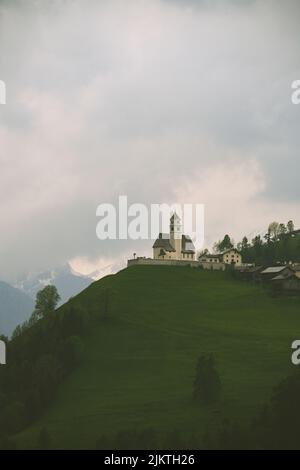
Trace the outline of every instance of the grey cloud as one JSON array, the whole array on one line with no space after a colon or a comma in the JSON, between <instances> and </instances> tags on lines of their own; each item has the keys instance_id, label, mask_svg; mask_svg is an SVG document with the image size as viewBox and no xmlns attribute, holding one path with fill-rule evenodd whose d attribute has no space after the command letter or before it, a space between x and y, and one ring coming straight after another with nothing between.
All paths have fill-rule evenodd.
<instances>
[{"instance_id":1,"label":"grey cloud","mask_svg":"<svg viewBox=\"0 0 300 470\"><path fill-rule=\"evenodd\" d=\"M198 174L212 175L225 163L227 180L230 174L230 165L241 166L255 160L264 176L265 185L253 187L253 197L270 210L284 204L279 216L286 213L286 218L297 218L294 205L300 200L295 178L300 169L298 154L300 139L298 130L300 107L290 104L291 82L299 77L299 3L292 0L285 2L256 1L242 2L209 2L158 0L153 2L91 1L76 0L51 2L0 2L0 78L7 82L8 104L0 109L0 201L1 217L0 278L10 279L24 271L51 267L77 256L118 258L132 252L150 249L147 242L116 242L100 243L95 236L96 208L99 203L117 201L118 194L127 194L131 202L171 202L188 182L196 195L197 183L204 188L200 193L210 217L209 237L218 239L231 228L218 220L215 209L222 203L222 192L230 191L222 177L218 179L219 202ZM241 214L239 222L241 236L247 225L247 214ZM240 197L248 204L249 194L243 195L240 185ZM268 215L258 224L269 222ZM239 202L238 196L229 200Z\"/></svg>"}]
</instances>

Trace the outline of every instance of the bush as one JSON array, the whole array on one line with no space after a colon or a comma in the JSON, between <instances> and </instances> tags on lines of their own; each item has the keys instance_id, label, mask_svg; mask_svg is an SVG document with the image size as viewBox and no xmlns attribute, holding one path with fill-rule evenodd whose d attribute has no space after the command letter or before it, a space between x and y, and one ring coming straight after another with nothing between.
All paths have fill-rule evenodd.
<instances>
[{"instance_id":1,"label":"bush","mask_svg":"<svg viewBox=\"0 0 300 470\"><path fill-rule=\"evenodd\" d=\"M46 450L50 448L51 446L52 440L49 432L47 428L43 427L45 428L42 428L39 434L37 442L37 448L40 450Z\"/></svg>"},{"instance_id":2,"label":"bush","mask_svg":"<svg viewBox=\"0 0 300 470\"><path fill-rule=\"evenodd\" d=\"M220 399L221 389L221 383L218 372L215 368L215 364L214 360L213 355L201 355L198 360L196 368L196 374L194 382L194 387L193 394L194 400L200 403L207 405L216 402Z\"/></svg>"},{"instance_id":3,"label":"bush","mask_svg":"<svg viewBox=\"0 0 300 470\"><path fill-rule=\"evenodd\" d=\"M70 371L79 364L82 358L83 352L83 345L82 341L79 337L74 335L67 338L63 345L63 350L62 357L64 362L65 370Z\"/></svg>"}]
</instances>

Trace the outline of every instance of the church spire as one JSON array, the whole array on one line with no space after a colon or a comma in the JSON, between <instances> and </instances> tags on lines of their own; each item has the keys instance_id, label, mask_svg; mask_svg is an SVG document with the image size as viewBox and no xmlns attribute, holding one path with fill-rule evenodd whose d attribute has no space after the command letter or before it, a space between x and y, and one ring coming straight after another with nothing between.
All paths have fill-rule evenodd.
<instances>
[{"instance_id":1,"label":"church spire","mask_svg":"<svg viewBox=\"0 0 300 470\"><path fill-rule=\"evenodd\" d=\"M170 219L170 238L173 239L181 239L182 237L182 226L180 217L178 216L176 212L174 212Z\"/></svg>"}]
</instances>

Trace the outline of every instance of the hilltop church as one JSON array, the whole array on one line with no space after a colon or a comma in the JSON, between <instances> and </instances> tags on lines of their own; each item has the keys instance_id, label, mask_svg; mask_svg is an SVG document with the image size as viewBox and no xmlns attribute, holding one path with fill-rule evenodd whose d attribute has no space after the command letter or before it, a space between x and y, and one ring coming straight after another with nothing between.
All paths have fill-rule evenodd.
<instances>
[{"instance_id":1,"label":"hilltop church","mask_svg":"<svg viewBox=\"0 0 300 470\"><path fill-rule=\"evenodd\" d=\"M195 248L193 243L190 237L182 233L182 226L180 217L175 212L170 219L170 234L164 234L160 233L153 246L153 259L158 260L169 260L195 261Z\"/></svg>"}]
</instances>

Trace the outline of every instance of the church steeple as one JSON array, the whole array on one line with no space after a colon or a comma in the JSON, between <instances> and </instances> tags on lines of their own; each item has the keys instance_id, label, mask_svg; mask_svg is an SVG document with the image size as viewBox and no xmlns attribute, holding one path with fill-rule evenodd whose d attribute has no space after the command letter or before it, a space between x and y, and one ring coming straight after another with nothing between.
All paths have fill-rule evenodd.
<instances>
[{"instance_id":1,"label":"church steeple","mask_svg":"<svg viewBox=\"0 0 300 470\"><path fill-rule=\"evenodd\" d=\"M170 242L173 247L176 251L176 253L177 259L181 259L182 241L182 226L180 217L178 216L176 212L174 212L170 219Z\"/></svg>"},{"instance_id":2,"label":"church steeple","mask_svg":"<svg viewBox=\"0 0 300 470\"><path fill-rule=\"evenodd\" d=\"M174 212L170 219L170 238L173 239L181 239L182 237L182 226L180 217L178 216L176 212Z\"/></svg>"},{"instance_id":3,"label":"church steeple","mask_svg":"<svg viewBox=\"0 0 300 470\"><path fill-rule=\"evenodd\" d=\"M163 237L163 234L159 234L159 236L153 245L153 256L154 260L179 261L186 262L191 261L195 261L195 249L191 239L188 235L183 235L183 226L180 218L175 211L170 218L170 233L169 237Z\"/></svg>"}]
</instances>

